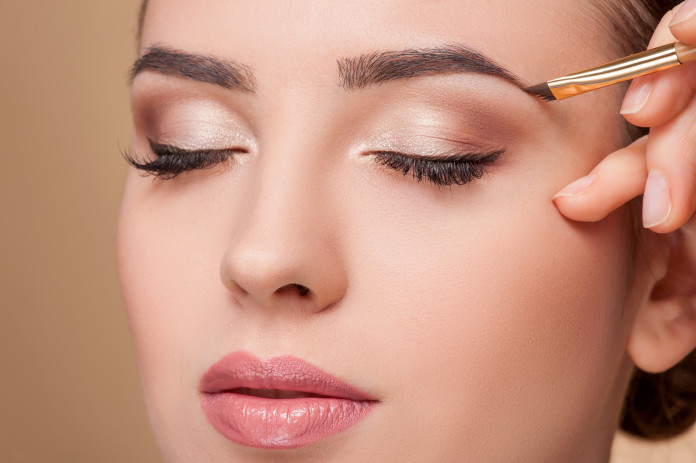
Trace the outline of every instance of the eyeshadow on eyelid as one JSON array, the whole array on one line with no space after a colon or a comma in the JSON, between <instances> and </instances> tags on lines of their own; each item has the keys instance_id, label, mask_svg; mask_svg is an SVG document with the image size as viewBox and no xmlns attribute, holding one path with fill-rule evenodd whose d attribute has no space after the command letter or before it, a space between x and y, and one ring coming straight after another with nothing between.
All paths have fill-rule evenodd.
<instances>
[{"instance_id":1,"label":"eyeshadow on eyelid","mask_svg":"<svg viewBox=\"0 0 696 463\"><path fill-rule=\"evenodd\" d=\"M159 143L174 145L186 150L215 149L223 149L240 145L248 146L252 144L250 137L246 136L239 131L233 128L217 127L202 124L198 126L194 125L184 127L170 128L164 126L155 131L148 137L155 140Z\"/></svg>"},{"instance_id":2,"label":"eyeshadow on eyelid","mask_svg":"<svg viewBox=\"0 0 696 463\"><path fill-rule=\"evenodd\" d=\"M485 146L481 144L466 143L421 137L405 140L395 140L383 141L376 145L383 150L400 152L416 154L424 156L440 156L444 153L450 152L475 151L490 149L493 145L489 144Z\"/></svg>"},{"instance_id":3,"label":"eyeshadow on eyelid","mask_svg":"<svg viewBox=\"0 0 696 463\"><path fill-rule=\"evenodd\" d=\"M373 116L376 127L375 132L389 133L389 136L423 134L471 143L477 146L483 144L487 147L491 144L498 145L501 140L510 141L515 138L525 127L524 120L502 111L487 107L483 108L477 105L469 105L459 102L455 104L432 101L425 102L421 101L414 102L406 101L396 102L392 101L384 105L378 110L379 114Z\"/></svg>"},{"instance_id":4,"label":"eyeshadow on eyelid","mask_svg":"<svg viewBox=\"0 0 696 463\"><path fill-rule=\"evenodd\" d=\"M459 150L465 149L474 150L495 150L500 149L501 145L506 142L506 137L501 137L499 131L491 131L490 129L472 128L470 124L455 121L441 123L433 122L428 124L416 123L410 125L406 123L400 124L397 128L389 124L382 125L375 130L369 140L370 143L384 147L383 149L391 149L398 151L415 152L430 148L434 152L441 152L444 147Z\"/></svg>"},{"instance_id":5,"label":"eyeshadow on eyelid","mask_svg":"<svg viewBox=\"0 0 696 463\"><path fill-rule=\"evenodd\" d=\"M161 143L166 143L190 150L205 149L223 149L239 145L250 147L253 145L253 139L246 125L240 117L227 110L216 105L180 104L175 102L160 107L136 120L149 138Z\"/></svg>"},{"instance_id":6,"label":"eyeshadow on eyelid","mask_svg":"<svg viewBox=\"0 0 696 463\"><path fill-rule=\"evenodd\" d=\"M535 119L540 116L534 112L535 108L528 98L507 98L478 85L469 85L465 84L460 87L453 80L444 85L428 86L423 85L401 92L394 90L383 94L375 95L375 105L379 99L379 108L386 117L392 119L392 125L410 125L419 120L430 119L447 126L457 126L474 132L479 136L484 136L498 140L503 139L511 141L526 131L534 130L536 126ZM515 89L511 89L514 95L518 93Z\"/></svg>"}]
</instances>

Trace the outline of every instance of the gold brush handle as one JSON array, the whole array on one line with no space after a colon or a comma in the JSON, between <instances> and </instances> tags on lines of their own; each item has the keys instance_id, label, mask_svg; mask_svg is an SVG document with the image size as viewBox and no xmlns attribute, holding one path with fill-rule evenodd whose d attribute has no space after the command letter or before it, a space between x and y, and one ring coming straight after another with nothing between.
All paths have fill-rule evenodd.
<instances>
[{"instance_id":1,"label":"gold brush handle","mask_svg":"<svg viewBox=\"0 0 696 463\"><path fill-rule=\"evenodd\" d=\"M675 46L676 53L680 62L683 64L692 61L696 60L696 45L688 45L678 42L674 44Z\"/></svg>"},{"instance_id":2,"label":"gold brush handle","mask_svg":"<svg viewBox=\"0 0 696 463\"><path fill-rule=\"evenodd\" d=\"M559 100L577 95L593 90L628 80L644 75L664 70L687 62L696 60L696 46L683 44L679 42L651 49L597 67L549 81L548 86L553 95Z\"/></svg>"}]
</instances>

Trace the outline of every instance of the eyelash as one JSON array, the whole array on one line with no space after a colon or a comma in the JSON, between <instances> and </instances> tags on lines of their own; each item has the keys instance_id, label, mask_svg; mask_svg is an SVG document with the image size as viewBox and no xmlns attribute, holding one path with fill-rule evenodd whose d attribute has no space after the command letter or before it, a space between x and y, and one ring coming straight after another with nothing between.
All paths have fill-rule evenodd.
<instances>
[{"instance_id":1,"label":"eyelash","mask_svg":"<svg viewBox=\"0 0 696 463\"><path fill-rule=\"evenodd\" d=\"M401 172L406 176L410 170L414 179L419 182L424 180L438 186L463 185L483 176L486 165L496 161L506 150L498 150L486 153L464 153L439 157L430 156L426 157L407 155L393 151L375 151L368 153L373 155L375 162ZM152 161L142 161L135 158L129 152L125 152L124 156L129 165L154 177L164 180L170 180L187 171L211 168L238 153L248 153L246 149L202 150L186 150L170 145L150 142L151 149L158 157Z\"/></svg>"},{"instance_id":2,"label":"eyelash","mask_svg":"<svg viewBox=\"0 0 696 463\"><path fill-rule=\"evenodd\" d=\"M413 178L419 182L425 180L438 186L463 185L483 176L486 165L496 161L506 150L498 150L486 153L464 153L440 157L425 157L406 155L402 153L391 151L378 151L370 153L375 155L375 162L401 172L405 176L411 170Z\"/></svg>"},{"instance_id":3,"label":"eyelash","mask_svg":"<svg viewBox=\"0 0 696 463\"><path fill-rule=\"evenodd\" d=\"M239 153L248 153L248 150L240 148L213 150L187 150L170 145L150 142L151 149L158 157L152 161L144 161L137 159L129 152L123 153L124 157L129 165L154 177L164 180L170 180L185 172L194 170L209 169Z\"/></svg>"}]
</instances>

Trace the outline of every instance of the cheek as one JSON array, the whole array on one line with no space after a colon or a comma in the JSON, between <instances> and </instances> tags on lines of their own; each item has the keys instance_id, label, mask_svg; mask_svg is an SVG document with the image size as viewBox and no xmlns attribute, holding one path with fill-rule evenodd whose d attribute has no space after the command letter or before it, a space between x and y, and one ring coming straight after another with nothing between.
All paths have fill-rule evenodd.
<instances>
[{"instance_id":1,"label":"cheek","mask_svg":"<svg viewBox=\"0 0 696 463\"><path fill-rule=\"evenodd\" d=\"M200 377L202 352L211 347L209 340L214 338L210 327L228 328L230 322L216 310L227 301L218 274L220 254L212 252L218 244L214 236L224 234L224 227L215 217L219 206L209 199L217 197L208 187L198 187L190 191L183 181L174 193L169 185L164 188L155 188L149 179L144 180L130 171L121 205L117 234L117 258L119 278L136 350L143 391L151 423L167 461L181 461L181 452L199 454L214 446L204 431L207 427L198 399L198 381Z\"/></svg>"},{"instance_id":2,"label":"cheek","mask_svg":"<svg viewBox=\"0 0 696 463\"><path fill-rule=\"evenodd\" d=\"M359 245L368 250L355 264L367 278L355 284L374 309L369 315L375 325L361 355L368 359L373 350L390 359L382 374L400 385L391 398L410 414L426 421L411 438L443 448L443 439L454 448L461 448L461 435L471 436L488 451L501 447L499 437L509 433L508 448L539 450L552 441L572 441L596 419L611 391L612 381L607 375L619 369L626 337L623 309L627 289L626 266L629 261L622 211L596 224L574 224L562 218L549 199L553 191L531 191L523 196L504 191L498 199L475 204L482 196L471 188L471 200L441 213L435 204L419 207L424 201L404 195L386 218L383 213L363 218L357 223L374 225L370 240ZM423 215L417 219L414 208Z\"/></svg>"}]
</instances>

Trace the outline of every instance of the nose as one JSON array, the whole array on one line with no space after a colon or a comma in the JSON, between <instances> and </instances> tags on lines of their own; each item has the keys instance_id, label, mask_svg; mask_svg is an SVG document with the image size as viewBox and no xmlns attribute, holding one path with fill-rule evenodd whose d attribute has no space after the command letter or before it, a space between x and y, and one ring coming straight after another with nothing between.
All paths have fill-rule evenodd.
<instances>
[{"instance_id":1,"label":"nose","mask_svg":"<svg viewBox=\"0 0 696 463\"><path fill-rule=\"evenodd\" d=\"M220 274L223 283L240 306L279 313L285 311L316 313L326 309L342 298L347 286L345 269L342 264L337 228L339 221L335 214L337 209L323 187L322 176L317 169L290 162L275 162L274 165L260 166L245 196L249 199L235 221L235 226L221 261Z\"/></svg>"}]
</instances>

